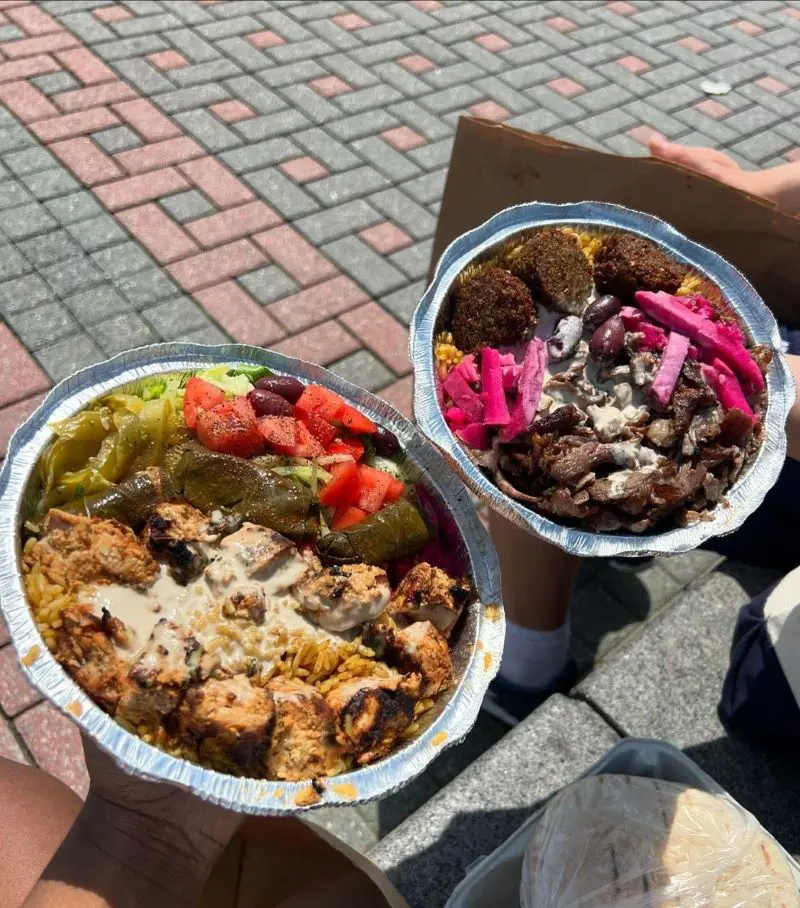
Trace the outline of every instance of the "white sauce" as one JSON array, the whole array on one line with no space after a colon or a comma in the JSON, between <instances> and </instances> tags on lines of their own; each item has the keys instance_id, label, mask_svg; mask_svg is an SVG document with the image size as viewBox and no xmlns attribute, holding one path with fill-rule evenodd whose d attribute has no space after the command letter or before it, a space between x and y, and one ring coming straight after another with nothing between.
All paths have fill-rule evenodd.
<instances>
[{"instance_id":1,"label":"white sauce","mask_svg":"<svg viewBox=\"0 0 800 908\"><path fill-rule=\"evenodd\" d=\"M203 546L210 561L202 575L187 586L178 585L164 565L154 584L144 592L117 584L99 584L87 588L82 599L99 615L103 608L125 623L131 641L122 653L127 661L134 661L147 642L157 622L166 618L185 628L206 648L218 654L222 668L241 671L253 657L268 664L279 657L293 633L317 638L342 640L317 626L298 612L298 601L291 589L313 566L293 544L276 546L264 542L266 531L246 524L240 531L224 539L219 547ZM265 606L263 621L257 624L245 618L223 615L222 606L233 594L257 591ZM213 644L221 636L226 640L224 648Z\"/></svg>"}]
</instances>

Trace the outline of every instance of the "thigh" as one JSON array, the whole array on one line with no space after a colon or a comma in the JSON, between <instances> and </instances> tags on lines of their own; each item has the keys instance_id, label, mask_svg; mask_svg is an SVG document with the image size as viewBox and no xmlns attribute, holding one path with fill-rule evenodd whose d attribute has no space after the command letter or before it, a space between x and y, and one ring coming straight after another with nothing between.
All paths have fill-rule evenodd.
<instances>
[{"instance_id":1,"label":"thigh","mask_svg":"<svg viewBox=\"0 0 800 908\"><path fill-rule=\"evenodd\" d=\"M82 806L80 798L61 782L39 769L0 758L0 887L0 904L5 908L19 908L57 849L74 821Z\"/></svg>"}]
</instances>

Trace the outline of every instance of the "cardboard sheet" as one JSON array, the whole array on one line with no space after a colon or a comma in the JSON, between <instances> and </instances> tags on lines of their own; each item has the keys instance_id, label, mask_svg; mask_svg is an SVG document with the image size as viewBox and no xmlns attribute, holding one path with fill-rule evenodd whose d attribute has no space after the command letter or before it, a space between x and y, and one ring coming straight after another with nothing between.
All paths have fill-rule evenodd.
<instances>
[{"instance_id":1,"label":"cardboard sheet","mask_svg":"<svg viewBox=\"0 0 800 908\"><path fill-rule=\"evenodd\" d=\"M646 157L638 158L604 153L474 118L460 119L434 243L433 265L454 237L479 224L505 207L528 201L565 202L596 200L619 204L656 215L692 239L718 252L743 272L781 321L800 327L800 219L777 213L769 204L682 167Z\"/></svg>"}]
</instances>

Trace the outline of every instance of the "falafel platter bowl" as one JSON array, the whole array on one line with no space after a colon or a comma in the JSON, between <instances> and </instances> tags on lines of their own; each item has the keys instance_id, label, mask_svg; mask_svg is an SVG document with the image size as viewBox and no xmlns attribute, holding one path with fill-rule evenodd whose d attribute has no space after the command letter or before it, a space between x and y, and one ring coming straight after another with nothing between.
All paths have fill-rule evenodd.
<instances>
[{"instance_id":1,"label":"falafel platter bowl","mask_svg":"<svg viewBox=\"0 0 800 908\"><path fill-rule=\"evenodd\" d=\"M729 263L653 216L603 202L549 204L533 202L509 208L453 241L447 248L412 319L410 347L415 370L414 415L422 431L435 442L477 496L512 522L578 556L639 556L689 551L711 537L732 532L757 508L777 478L786 454L785 424L795 393L776 321L748 281Z\"/></svg>"},{"instance_id":2,"label":"falafel platter bowl","mask_svg":"<svg viewBox=\"0 0 800 908\"><path fill-rule=\"evenodd\" d=\"M55 387L35 413L14 433L0 477L1 609L26 675L34 685L129 772L185 787L204 799L247 814L278 814L367 801L393 792L419 774L442 749L462 739L470 729L501 657L504 628L497 557L465 489L430 442L391 406L320 367L258 348L171 343L138 348L78 372Z\"/></svg>"}]
</instances>

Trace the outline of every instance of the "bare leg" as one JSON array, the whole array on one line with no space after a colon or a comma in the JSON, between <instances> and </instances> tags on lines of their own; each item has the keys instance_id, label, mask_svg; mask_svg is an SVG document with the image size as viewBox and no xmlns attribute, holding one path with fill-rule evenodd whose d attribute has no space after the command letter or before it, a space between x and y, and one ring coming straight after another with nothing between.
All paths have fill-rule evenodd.
<instances>
[{"instance_id":1,"label":"bare leg","mask_svg":"<svg viewBox=\"0 0 800 908\"><path fill-rule=\"evenodd\" d=\"M18 908L24 901L66 835L82 806L80 798L61 782L39 769L0 758L0 887L0 904L5 908Z\"/></svg>"},{"instance_id":2,"label":"bare leg","mask_svg":"<svg viewBox=\"0 0 800 908\"><path fill-rule=\"evenodd\" d=\"M564 681L570 647L569 602L580 560L524 531L494 512L490 512L490 530L498 552L501 567L503 594L507 620L506 641L498 678L501 687L514 691L514 705L507 701L505 706L498 700L499 688L494 691L492 704L487 701L486 708L497 707L496 716L507 721L507 714L519 719Z\"/></svg>"},{"instance_id":3,"label":"bare leg","mask_svg":"<svg viewBox=\"0 0 800 908\"><path fill-rule=\"evenodd\" d=\"M489 512L490 532L500 558L504 604L507 618L516 625L534 630L551 631L563 626L567 618L570 598L581 559L524 531L494 511Z\"/></svg>"}]
</instances>

